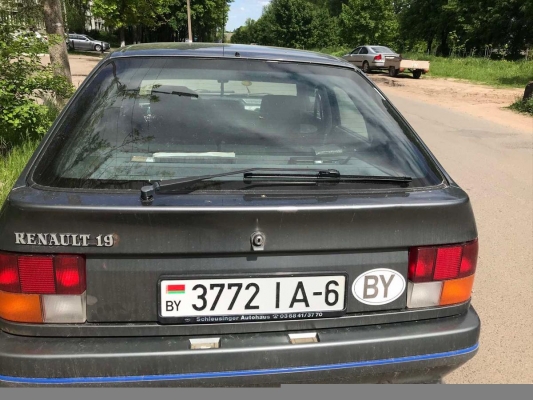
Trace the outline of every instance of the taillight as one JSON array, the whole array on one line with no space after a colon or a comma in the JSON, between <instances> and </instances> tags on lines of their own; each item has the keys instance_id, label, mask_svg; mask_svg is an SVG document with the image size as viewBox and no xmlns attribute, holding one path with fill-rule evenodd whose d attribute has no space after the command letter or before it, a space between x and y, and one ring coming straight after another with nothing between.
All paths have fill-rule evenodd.
<instances>
[{"instance_id":1,"label":"taillight","mask_svg":"<svg viewBox=\"0 0 533 400\"><path fill-rule=\"evenodd\" d=\"M375 56L373 60L376 61L378 61L382 59L382 55L380 54L379 54Z\"/></svg>"},{"instance_id":2,"label":"taillight","mask_svg":"<svg viewBox=\"0 0 533 400\"><path fill-rule=\"evenodd\" d=\"M83 256L75 255L42 255L6 253L0 253L0 318L17 322L48 323L85 322L86 318L85 293L86 287L85 260Z\"/></svg>"},{"instance_id":3,"label":"taillight","mask_svg":"<svg viewBox=\"0 0 533 400\"><path fill-rule=\"evenodd\" d=\"M464 302L470 299L478 257L478 243L477 239L471 242L456 245L421 247L411 248L409 252L408 287L408 307L412 308L449 305Z\"/></svg>"}]
</instances>

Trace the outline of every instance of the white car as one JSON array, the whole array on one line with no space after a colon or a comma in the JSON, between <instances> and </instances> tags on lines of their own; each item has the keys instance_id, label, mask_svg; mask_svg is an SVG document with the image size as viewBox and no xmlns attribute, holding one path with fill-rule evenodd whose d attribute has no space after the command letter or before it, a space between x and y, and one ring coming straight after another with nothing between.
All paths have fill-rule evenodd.
<instances>
[{"instance_id":1,"label":"white car","mask_svg":"<svg viewBox=\"0 0 533 400\"><path fill-rule=\"evenodd\" d=\"M351 52L341 57L363 70L363 72L368 73L374 70L388 69L385 66L385 61L387 58L391 58L399 57L399 54L387 47L378 45L364 45L356 48Z\"/></svg>"},{"instance_id":2,"label":"white car","mask_svg":"<svg viewBox=\"0 0 533 400\"><path fill-rule=\"evenodd\" d=\"M29 37L33 35L38 39L46 43L48 42L48 37L40 34L40 33L36 31L32 31L28 30L29 31L16 31L13 35L15 39L20 39Z\"/></svg>"}]
</instances>

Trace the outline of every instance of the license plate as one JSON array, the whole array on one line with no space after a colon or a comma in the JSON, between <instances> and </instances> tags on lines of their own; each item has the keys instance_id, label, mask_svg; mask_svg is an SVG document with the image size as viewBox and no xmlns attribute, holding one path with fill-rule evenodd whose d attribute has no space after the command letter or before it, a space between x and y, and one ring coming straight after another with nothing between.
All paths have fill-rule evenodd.
<instances>
[{"instance_id":1,"label":"license plate","mask_svg":"<svg viewBox=\"0 0 533 400\"><path fill-rule=\"evenodd\" d=\"M320 276L284 276L249 278L185 279L169 278L160 280L160 318L162 322L181 323L212 323L266 321L330 317L342 315L345 309L346 295L346 275L322 275Z\"/></svg>"}]
</instances>

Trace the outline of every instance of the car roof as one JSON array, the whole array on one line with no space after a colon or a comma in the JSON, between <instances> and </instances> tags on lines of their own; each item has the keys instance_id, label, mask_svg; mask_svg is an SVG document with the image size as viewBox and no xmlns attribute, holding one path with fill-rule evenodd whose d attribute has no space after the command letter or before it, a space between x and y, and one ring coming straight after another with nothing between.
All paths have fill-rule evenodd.
<instances>
[{"instance_id":1,"label":"car roof","mask_svg":"<svg viewBox=\"0 0 533 400\"><path fill-rule=\"evenodd\" d=\"M239 58L263 60L271 60L301 62L332 65L353 68L353 65L340 58L320 53L295 49L264 46L221 43L201 43L171 42L169 43L153 43L130 45L117 50L109 55L109 58L131 57L138 56L182 56L204 58Z\"/></svg>"}]
</instances>

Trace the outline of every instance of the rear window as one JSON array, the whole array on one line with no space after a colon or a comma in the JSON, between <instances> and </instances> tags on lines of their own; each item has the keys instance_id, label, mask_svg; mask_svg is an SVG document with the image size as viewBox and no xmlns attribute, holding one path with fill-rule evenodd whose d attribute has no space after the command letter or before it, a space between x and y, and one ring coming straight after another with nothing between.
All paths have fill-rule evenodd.
<instances>
[{"instance_id":1,"label":"rear window","mask_svg":"<svg viewBox=\"0 0 533 400\"><path fill-rule=\"evenodd\" d=\"M380 46L375 46L371 47L372 51L376 53L385 53L394 54L395 52L389 48L388 47Z\"/></svg>"},{"instance_id":2,"label":"rear window","mask_svg":"<svg viewBox=\"0 0 533 400\"><path fill-rule=\"evenodd\" d=\"M196 59L155 57L151 58L120 58L108 61L82 90L61 121L33 176L38 184L56 187L106 189L135 189L150 181L213 174L247 168L335 168L342 174L381 176L408 176L413 178L411 186L437 185L442 179L411 133L396 113L365 79L352 69L304 64L242 60L202 60ZM248 190L240 175L226 177L204 183L212 190ZM360 187L360 183L341 185L347 189ZM331 191L339 187L331 184Z\"/></svg>"}]
</instances>

